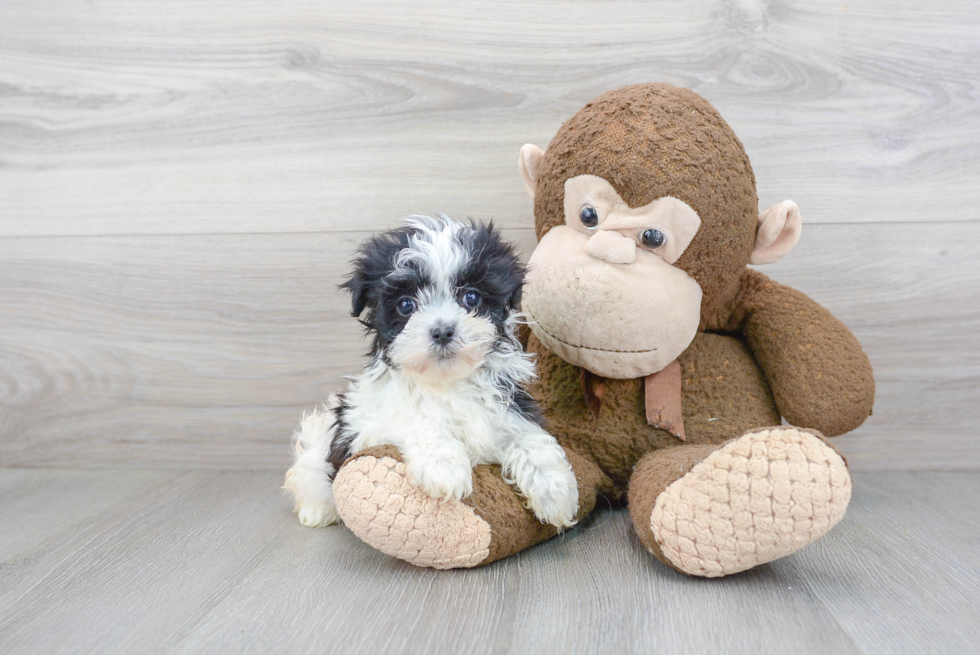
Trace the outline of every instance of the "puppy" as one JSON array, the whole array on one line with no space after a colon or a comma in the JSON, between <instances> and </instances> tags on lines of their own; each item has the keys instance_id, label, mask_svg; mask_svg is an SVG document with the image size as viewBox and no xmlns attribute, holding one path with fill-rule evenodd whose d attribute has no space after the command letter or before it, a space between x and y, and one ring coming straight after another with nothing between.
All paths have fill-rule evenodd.
<instances>
[{"instance_id":1,"label":"puppy","mask_svg":"<svg viewBox=\"0 0 980 655\"><path fill-rule=\"evenodd\" d=\"M535 375L531 359L522 349L515 335L524 269L514 251L491 225L461 223L440 214L438 218L409 216L402 227L369 239L358 251L351 277L342 285L352 296L352 316L359 317L373 339L369 356L362 373L350 379L347 391L332 398L328 405L304 417L294 436L295 463L286 476L285 488L295 496L295 509L303 526L318 527L338 522L331 485L338 469L349 456L368 447L387 444L399 447L411 481L433 498L458 501L472 493L472 467L485 463L501 464L504 480L516 486L538 519L561 528L573 525L579 502L576 479L561 447L542 427L538 409L524 387Z\"/></svg>"}]
</instances>

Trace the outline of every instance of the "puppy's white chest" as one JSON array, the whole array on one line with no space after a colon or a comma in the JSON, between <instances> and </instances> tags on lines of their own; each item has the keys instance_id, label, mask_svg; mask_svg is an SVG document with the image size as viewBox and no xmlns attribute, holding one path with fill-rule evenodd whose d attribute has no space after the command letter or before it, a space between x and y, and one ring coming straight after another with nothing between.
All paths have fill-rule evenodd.
<instances>
[{"instance_id":1,"label":"puppy's white chest","mask_svg":"<svg viewBox=\"0 0 980 655\"><path fill-rule=\"evenodd\" d=\"M467 385L455 385L444 390L421 389L392 379L382 384L359 389L348 394L352 406L348 414L349 425L357 434L352 446L357 450L377 445L388 444L401 447L409 440L423 443L453 440L461 444L473 464L499 461L499 453L509 436L501 418L503 411L494 405L497 400Z\"/></svg>"}]
</instances>

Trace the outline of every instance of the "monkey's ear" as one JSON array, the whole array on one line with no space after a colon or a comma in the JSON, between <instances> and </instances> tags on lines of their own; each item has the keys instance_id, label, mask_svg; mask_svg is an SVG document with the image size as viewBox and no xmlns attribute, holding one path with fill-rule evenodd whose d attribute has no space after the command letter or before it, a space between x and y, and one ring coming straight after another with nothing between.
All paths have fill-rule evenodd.
<instances>
[{"instance_id":1,"label":"monkey's ear","mask_svg":"<svg viewBox=\"0 0 980 655\"><path fill-rule=\"evenodd\" d=\"M518 163L520 172L525 184L528 194L533 198L535 194L536 183L540 165L544 157L544 151L538 147L532 144L525 144L521 149Z\"/></svg>"},{"instance_id":2,"label":"monkey's ear","mask_svg":"<svg viewBox=\"0 0 980 655\"><path fill-rule=\"evenodd\" d=\"M759 213L755 245L750 260L751 264L767 264L774 263L791 251L801 236L802 221L799 209L795 202L787 200L775 205L764 211Z\"/></svg>"}]
</instances>

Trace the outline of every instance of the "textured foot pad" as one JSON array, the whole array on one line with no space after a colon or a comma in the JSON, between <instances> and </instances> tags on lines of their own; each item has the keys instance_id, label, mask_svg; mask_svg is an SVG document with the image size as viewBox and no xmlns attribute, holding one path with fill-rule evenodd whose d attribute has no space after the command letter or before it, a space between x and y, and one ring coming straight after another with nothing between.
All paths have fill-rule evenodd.
<instances>
[{"instance_id":1,"label":"textured foot pad","mask_svg":"<svg viewBox=\"0 0 980 655\"><path fill-rule=\"evenodd\" d=\"M721 447L658 496L651 518L651 530L662 552L676 568L688 574L713 577L739 572L787 555L816 540L832 528L844 515L851 497L851 480L844 461L829 445L811 433L793 428L776 428L748 434Z\"/></svg>"},{"instance_id":2,"label":"textured foot pad","mask_svg":"<svg viewBox=\"0 0 980 655\"><path fill-rule=\"evenodd\" d=\"M341 468L334 482L334 494L338 512L345 525L359 538L376 549L417 566L441 569L474 567L488 558L491 538L490 526L468 506L456 501L437 501L408 482L405 464L389 457L365 456L350 461Z\"/></svg>"}]
</instances>

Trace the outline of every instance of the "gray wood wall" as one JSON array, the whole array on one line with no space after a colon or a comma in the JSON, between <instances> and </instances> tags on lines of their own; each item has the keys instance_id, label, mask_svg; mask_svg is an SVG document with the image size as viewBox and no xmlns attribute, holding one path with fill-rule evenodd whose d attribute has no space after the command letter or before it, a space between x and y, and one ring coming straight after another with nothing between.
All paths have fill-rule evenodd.
<instances>
[{"instance_id":1,"label":"gray wood wall","mask_svg":"<svg viewBox=\"0 0 980 655\"><path fill-rule=\"evenodd\" d=\"M357 368L365 345L336 286L358 241L407 213L444 211L456 217L491 217L528 251L532 248L531 206L516 171L517 150L525 141L545 146L564 119L602 91L641 81L666 81L694 89L715 104L740 136L755 166L762 206L792 197L804 211L804 239L788 258L764 272L809 294L843 319L862 341L875 367L879 391L874 416L860 430L838 440L856 469L980 469L980 103L980 10L974 0L875 2L474 2L128 1L6 0L0 7L0 465L282 468L294 422Z\"/></svg>"}]
</instances>

